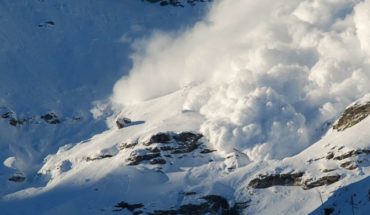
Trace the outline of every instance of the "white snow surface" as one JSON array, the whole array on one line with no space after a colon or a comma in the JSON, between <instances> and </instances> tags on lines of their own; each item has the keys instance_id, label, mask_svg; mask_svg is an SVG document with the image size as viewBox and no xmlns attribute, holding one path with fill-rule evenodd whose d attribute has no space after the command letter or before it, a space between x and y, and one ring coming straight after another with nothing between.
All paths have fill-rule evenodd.
<instances>
[{"instance_id":1,"label":"white snow surface","mask_svg":"<svg viewBox=\"0 0 370 215\"><path fill-rule=\"evenodd\" d=\"M206 18L180 34L158 33L145 43L137 46L129 76L125 76L115 84L112 100L116 103L126 105L158 97L185 87L191 88L184 108L199 112L206 118L200 128L216 148L227 153L236 148L247 153L252 160L279 159L296 154L323 136L323 130L318 128L329 121L333 121L348 104L368 93L370 72L369 58L370 18L369 20L370 1L352 0L285 0L271 1L236 0L232 1L215 1Z\"/></svg>"},{"instance_id":2,"label":"white snow surface","mask_svg":"<svg viewBox=\"0 0 370 215\"><path fill-rule=\"evenodd\" d=\"M168 131L197 131L204 119L200 114L181 110L186 98L186 89L162 97L127 107L123 110L124 116L140 123L120 129L114 127L74 146L67 145L59 149L57 153L46 157L43 167L39 171L40 175L30 180L28 187L13 193L4 194L0 203L0 207L5 214L24 214L31 210L37 210L37 214L116 214L113 206L121 200L133 204L141 203L145 205L144 214L157 210L176 208L188 203L199 203L201 197L207 195L219 195L228 199L231 206L234 202L249 202L249 206L241 214L318 214L323 212L321 197L325 207L334 207L342 213L351 209L350 204L344 202L349 200L355 192L356 196L356 204L362 204L356 210L356 214L365 214L370 208L370 204L366 203L368 190L362 187L369 187L370 161L368 155L357 155L343 160L325 159L329 152L333 152L338 156L354 149L369 149L370 134L366 129L370 124L370 118L367 118L358 124L341 132L331 130L319 141L297 155L281 160L268 160L257 162L248 161L247 155L241 156L239 150L227 155L219 152L201 155L194 152L183 155L174 155L163 165L153 165L145 163L134 166L128 165L127 159L133 150L145 152L146 147L139 144L133 148L120 149L123 143L146 142L152 134ZM304 171L303 179L316 179L329 175L340 175L340 180L330 185L320 186L307 191L298 186L275 186L264 189L254 189L248 186L249 182L261 174L280 174ZM343 162L361 160L355 171L339 167ZM113 157L90 161L86 159L108 154ZM202 143L211 149L213 145L203 137ZM336 203L337 199L330 200L339 194L343 200ZM195 196L185 196L185 192L196 192ZM128 210L122 214L131 214ZM347 186L356 187L348 190Z\"/></svg>"},{"instance_id":3,"label":"white snow surface","mask_svg":"<svg viewBox=\"0 0 370 215\"><path fill-rule=\"evenodd\" d=\"M218 195L227 199L230 205L244 202L249 206L241 210L240 214L322 214L325 208L335 208L334 214L351 214L355 204L355 214L367 214L370 209L370 162L368 153L360 153L341 159L328 158L330 154L340 156L355 150L370 150L370 117L366 118L352 127L340 132L329 128L348 105L370 103L369 89L370 25L370 0L284 0L270 1L234 0L214 1L205 18L197 22L202 15L206 6L178 8L161 6L132 0L86 1L61 0L57 1L4 0L0 5L0 72L2 83L0 87L0 115L12 110L20 118L34 117L32 123L13 128L5 119L0 119L0 155L3 165L0 169L0 214L12 215L29 214L132 214L129 210L115 211L115 205L122 201L132 204L143 204L143 215L158 210L176 209L186 204L199 204L205 195ZM131 155L144 155L150 147L145 145L152 135L162 132L187 132L203 133L199 148L191 152L163 156L166 164L151 164L146 161L136 165L128 165ZM341 176L337 182L305 190L300 186L276 186L260 189L250 187L249 183L260 175L303 173L302 180L313 181L329 176ZM38 117L48 112L56 112L63 123L51 126ZM114 121L119 118L127 118L132 121L119 130ZM350 169L344 167L346 162L356 164L356 168ZM211 149L211 153L199 153L205 149ZM137 144L131 147L122 147L126 144ZM77 122L74 117L83 117Z\"/></svg>"}]
</instances>

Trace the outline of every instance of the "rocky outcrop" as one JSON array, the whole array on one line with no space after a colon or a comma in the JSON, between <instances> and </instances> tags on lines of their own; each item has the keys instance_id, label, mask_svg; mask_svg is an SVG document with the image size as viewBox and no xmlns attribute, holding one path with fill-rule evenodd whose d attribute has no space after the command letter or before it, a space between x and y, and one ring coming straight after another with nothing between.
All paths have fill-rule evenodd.
<instances>
[{"instance_id":1,"label":"rocky outcrop","mask_svg":"<svg viewBox=\"0 0 370 215\"><path fill-rule=\"evenodd\" d=\"M151 136L149 139L141 143L133 142L135 143L127 143L121 144L119 148L122 150L133 149L130 156L127 160L129 165L137 165L147 160L149 164L156 165L163 165L167 163L166 159L164 157L170 158L174 155L184 154L192 152L197 149L198 149L201 144L200 140L203 136L202 134L191 132L183 132L179 133L171 132L161 132ZM136 145L144 146L146 148L135 149Z\"/></svg>"},{"instance_id":2,"label":"rocky outcrop","mask_svg":"<svg viewBox=\"0 0 370 215\"><path fill-rule=\"evenodd\" d=\"M109 158L113 157L113 155L107 154L102 154L104 155L99 155L95 157L88 157L87 156L86 161L92 161L99 160L107 158Z\"/></svg>"},{"instance_id":3,"label":"rocky outcrop","mask_svg":"<svg viewBox=\"0 0 370 215\"><path fill-rule=\"evenodd\" d=\"M306 190L325 185L329 185L334 183L340 180L340 175L327 175L317 178L312 178L303 180L304 172L297 172L299 173L277 174L265 175L261 175L254 179L250 181L248 186L257 189L261 189L270 187L275 186L299 186Z\"/></svg>"},{"instance_id":4,"label":"rocky outcrop","mask_svg":"<svg viewBox=\"0 0 370 215\"><path fill-rule=\"evenodd\" d=\"M113 207L117 208L112 211L123 211L121 210L126 209L135 214L139 214L142 212L137 210L144 207L144 205L139 203L140 204L130 204L124 201L122 201L118 203Z\"/></svg>"},{"instance_id":5,"label":"rocky outcrop","mask_svg":"<svg viewBox=\"0 0 370 215\"><path fill-rule=\"evenodd\" d=\"M300 186L302 183L302 177L304 173L302 172L297 172L299 173L280 174L264 175L260 175L256 178L250 181L249 186L253 188L267 188L273 186Z\"/></svg>"},{"instance_id":6,"label":"rocky outcrop","mask_svg":"<svg viewBox=\"0 0 370 215\"><path fill-rule=\"evenodd\" d=\"M201 200L205 202L198 204L186 204L181 206L177 209L167 210L157 210L149 214L156 215L181 215L179 214L186 215L202 215L206 214L223 215L236 215L240 214L239 209L239 205L235 205L231 208L228 202L224 197L216 195L209 195L201 198Z\"/></svg>"},{"instance_id":7,"label":"rocky outcrop","mask_svg":"<svg viewBox=\"0 0 370 215\"><path fill-rule=\"evenodd\" d=\"M333 125L333 129L339 131L343 131L355 125L360 122L367 117L370 113L370 102L368 102L364 104L360 103L357 103L347 108L337 122Z\"/></svg>"},{"instance_id":8,"label":"rocky outcrop","mask_svg":"<svg viewBox=\"0 0 370 215\"><path fill-rule=\"evenodd\" d=\"M12 176L8 179L8 180L12 182L24 182L26 178L27 177L25 177L21 174L16 174Z\"/></svg>"},{"instance_id":9,"label":"rocky outcrop","mask_svg":"<svg viewBox=\"0 0 370 215\"><path fill-rule=\"evenodd\" d=\"M130 157L126 160L128 161L128 165L137 165L143 162L144 161L149 161L155 158L157 158L161 156L161 154L159 153L154 153L148 152L145 150L136 150L138 151L133 151L130 155Z\"/></svg>"},{"instance_id":10,"label":"rocky outcrop","mask_svg":"<svg viewBox=\"0 0 370 215\"><path fill-rule=\"evenodd\" d=\"M58 117L55 113L49 112L51 113L48 113L44 115L43 115L39 118L43 119L46 123L51 124L60 124L61 122Z\"/></svg>"},{"instance_id":11,"label":"rocky outcrop","mask_svg":"<svg viewBox=\"0 0 370 215\"><path fill-rule=\"evenodd\" d=\"M171 132L167 132L165 133L159 133L152 136L151 137L148 142L144 143L144 145L149 146L153 144L157 144L157 146L151 147L150 150L163 151L168 151L172 154L176 154L187 153L191 152L198 148L199 144L200 145L198 141L204 136L201 134L190 132L175 133Z\"/></svg>"},{"instance_id":12,"label":"rocky outcrop","mask_svg":"<svg viewBox=\"0 0 370 215\"><path fill-rule=\"evenodd\" d=\"M116 121L116 126L119 128L117 129L121 129L123 128L130 124L132 122L131 119L123 117L121 118L117 118Z\"/></svg>"},{"instance_id":13,"label":"rocky outcrop","mask_svg":"<svg viewBox=\"0 0 370 215\"><path fill-rule=\"evenodd\" d=\"M187 4L194 6L196 3L201 2L210 2L213 0L143 0L146 2L159 4L161 6L168 6L181 7L185 7L186 3Z\"/></svg>"},{"instance_id":14,"label":"rocky outcrop","mask_svg":"<svg viewBox=\"0 0 370 215\"><path fill-rule=\"evenodd\" d=\"M302 186L304 190L310 189L321 186L325 185L329 185L334 183L340 180L340 175L326 175L328 176L323 176L317 179L309 179L303 182L303 186Z\"/></svg>"}]
</instances>

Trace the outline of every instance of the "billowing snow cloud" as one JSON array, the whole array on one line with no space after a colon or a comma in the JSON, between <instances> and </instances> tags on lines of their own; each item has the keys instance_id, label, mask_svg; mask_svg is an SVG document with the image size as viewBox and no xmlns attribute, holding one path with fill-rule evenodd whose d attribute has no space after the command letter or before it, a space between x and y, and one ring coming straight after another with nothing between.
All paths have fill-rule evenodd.
<instances>
[{"instance_id":1,"label":"billowing snow cloud","mask_svg":"<svg viewBox=\"0 0 370 215\"><path fill-rule=\"evenodd\" d=\"M205 20L198 23L192 28L180 33L157 33L148 41L140 41L135 44L136 52L132 55L134 64L129 76L123 78L116 83L112 99L116 104L127 105L164 95L185 87L191 87L184 109L198 111L206 117L201 130L218 149L227 152L234 148L245 151L253 160L264 159L279 159L297 153L306 147L322 134L322 127L326 122L335 118L344 107L354 100L370 91L369 79L370 75L369 57L370 53L370 0L308 0L304 1L286 0L259 0L229 0L215 2Z\"/></svg>"}]
</instances>

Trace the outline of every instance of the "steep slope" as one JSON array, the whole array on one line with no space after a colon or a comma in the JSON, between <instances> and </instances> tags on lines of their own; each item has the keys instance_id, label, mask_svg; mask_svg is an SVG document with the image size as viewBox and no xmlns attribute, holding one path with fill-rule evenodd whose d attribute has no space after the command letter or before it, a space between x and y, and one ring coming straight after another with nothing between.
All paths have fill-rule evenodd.
<instances>
[{"instance_id":1,"label":"steep slope","mask_svg":"<svg viewBox=\"0 0 370 215\"><path fill-rule=\"evenodd\" d=\"M357 205L356 214L364 214L369 208L369 201L362 198L369 189L358 189L357 182L368 188L370 171L369 162L369 134L365 129L370 123L370 118L366 118L349 128L342 131L331 130L319 141L298 155L281 160L269 160L257 162L251 162L246 155L239 151L226 155L213 149L208 140L198 135L199 126L203 119L201 115L183 109L187 88L175 93L139 104L126 107L118 118L126 117L132 121L120 129L114 125L115 119L110 119L113 127L109 130L74 146L64 146L54 155L47 156L44 166L39 171L40 175L33 179L34 186L14 193L5 195L1 202L1 208L8 214L21 214L29 210L38 210L39 214L115 214L119 211L124 214L190 214L218 213L231 214L307 214L311 212L319 214L331 207L336 213L349 211L349 203L340 202L354 196ZM367 104L370 100L366 97L353 105ZM345 193L339 189L347 187Z\"/></svg>"},{"instance_id":2,"label":"steep slope","mask_svg":"<svg viewBox=\"0 0 370 215\"><path fill-rule=\"evenodd\" d=\"M202 17L208 4L200 4L195 7L173 8L150 4L146 2L133 0L125 1L118 0L100 1L93 0L85 1L63 0L54 1L26 0L6 0L0 2L0 132L0 157L1 163L8 158L13 161L10 169L1 165L0 169L1 175L5 180L16 173L31 179L40 167L45 156L51 153L55 153L60 146L81 141L106 129L105 118L112 112L106 111L102 115L100 110L105 110L108 105L99 105L101 100L107 100L115 81L123 75L127 74L131 64L130 54L135 41L144 40L156 30L177 30L188 26ZM0 193L7 192L2 186Z\"/></svg>"}]
</instances>

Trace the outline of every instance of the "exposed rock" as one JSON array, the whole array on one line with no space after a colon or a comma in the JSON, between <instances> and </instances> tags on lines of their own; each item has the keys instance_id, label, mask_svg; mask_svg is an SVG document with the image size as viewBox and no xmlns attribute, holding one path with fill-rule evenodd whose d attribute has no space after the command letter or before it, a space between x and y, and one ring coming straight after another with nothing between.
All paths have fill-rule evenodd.
<instances>
[{"instance_id":1,"label":"exposed rock","mask_svg":"<svg viewBox=\"0 0 370 215\"><path fill-rule=\"evenodd\" d=\"M153 134L147 143L145 143L143 144L148 146L154 143L167 143L171 141L172 140L172 136L169 132L167 133L158 133L154 135Z\"/></svg>"},{"instance_id":2,"label":"exposed rock","mask_svg":"<svg viewBox=\"0 0 370 215\"><path fill-rule=\"evenodd\" d=\"M206 154L211 153L216 151L217 150L206 149L208 148L204 149L201 151L199 152L202 154Z\"/></svg>"},{"instance_id":3,"label":"exposed rock","mask_svg":"<svg viewBox=\"0 0 370 215\"><path fill-rule=\"evenodd\" d=\"M39 24L38 27L42 27L55 26L55 22L53 21L46 21L44 22Z\"/></svg>"},{"instance_id":4,"label":"exposed rock","mask_svg":"<svg viewBox=\"0 0 370 215\"><path fill-rule=\"evenodd\" d=\"M26 178L23 176L21 175L23 174L17 174L12 176L7 180L14 182L24 182Z\"/></svg>"},{"instance_id":5,"label":"exposed rock","mask_svg":"<svg viewBox=\"0 0 370 215\"><path fill-rule=\"evenodd\" d=\"M334 160L341 160L352 157L357 155L364 154L370 154L370 150L368 149L359 149L355 150L352 150L340 155L333 157Z\"/></svg>"},{"instance_id":6,"label":"exposed rock","mask_svg":"<svg viewBox=\"0 0 370 215\"><path fill-rule=\"evenodd\" d=\"M162 158L155 158L151 160L150 159L150 164L154 165L158 164L162 165L166 164L166 160Z\"/></svg>"},{"instance_id":7,"label":"exposed rock","mask_svg":"<svg viewBox=\"0 0 370 215\"><path fill-rule=\"evenodd\" d=\"M6 112L2 114L1 113L1 118L6 119L7 119L14 115L14 113L12 112Z\"/></svg>"},{"instance_id":8,"label":"exposed rock","mask_svg":"<svg viewBox=\"0 0 370 215\"><path fill-rule=\"evenodd\" d=\"M324 208L324 215L330 215L336 210L334 208Z\"/></svg>"},{"instance_id":9,"label":"exposed rock","mask_svg":"<svg viewBox=\"0 0 370 215\"><path fill-rule=\"evenodd\" d=\"M310 179L303 181L302 176L305 174L302 172L297 172L299 173L279 174L265 175L261 175L257 178L252 180L249 184L250 187L259 189L262 188L266 188L274 186L300 186L305 190L314 188L315 187L326 185L329 185L336 182L340 179L340 175L329 175L321 177L317 179Z\"/></svg>"},{"instance_id":10,"label":"exposed rock","mask_svg":"<svg viewBox=\"0 0 370 215\"><path fill-rule=\"evenodd\" d=\"M120 129L124 128L125 127L132 122L131 119L123 117L121 118L116 119L116 126Z\"/></svg>"},{"instance_id":11,"label":"exposed rock","mask_svg":"<svg viewBox=\"0 0 370 215\"><path fill-rule=\"evenodd\" d=\"M92 158L91 157L87 157L86 160L87 161L92 161L99 160L107 158L109 158L113 157L113 155L107 154L102 154L104 155L100 155Z\"/></svg>"},{"instance_id":12,"label":"exposed rock","mask_svg":"<svg viewBox=\"0 0 370 215\"><path fill-rule=\"evenodd\" d=\"M185 7L186 4L188 4L192 6L194 6L199 2L210 2L213 0L144 0L145 2L154 3L159 3L160 6L168 6L181 7Z\"/></svg>"},{"instance_id":13,"label":"exposed rock","mask_svg":"<svg viewBox=\"0 0 370 215\"><path fill-rule=\"evenodd\" d=\"M355 125L360 122L367 117L370 113L370 102L369 102L365 104L360 104L358 103L351 106L346 109L338 121L333 125L333 129L337 130L338 131L343 131Z\"/></svg>"},{"instance_id":14,"label":"exposed rock","mask_svg":"<svg viewBox=\"0 0 370 215\"><path fill-rule=\"evenodd\" d=\"M58 124L62 122L58 119L58 118L56 114L51 112L52 113L48 113L40 117L42 119L46 122L50 124Z\"/></svg>"},{"instance_id":15,"label":"exposed rock","mask_svg":"<svg viewBox=\"0 0 370 215\"><path fill-rule=\"evenodd\" d=\"M303 189L307 190L308 189L312 189L312 188L321 186L325 185L329 185L334 183L340 180L340 175L327 175L329 176L324 176L320 178L315 180L311 179L307 180L303 183Z\"/></svg>"},{"instance_id":16,"label":"exposed rock","mask_svg":"<svg viewBox=\"0 0 370 215\"><path fill-rule=\"evenodd\" d=\"M113 210L114 211L123 211L121 210L126 209L132 212L134 212L134 211L143 207L144 207L144 205L140 203L138 204L130 204L126 202L122 201L118 203L113 207L118 208Z\"/></svg>"},{"instance_id":17,"label":"exposed rock","mask_svg":"<svg viewBox=\"0 0 370 215\"><path fill-rule=\"evenodd\" d=\"M28 119L22 119L10 118L9 123L11 126L17 127L22 125L28 122L30 120Z\"/></svg>"},{"instance_id":18,"label":"exposed rock","mask_svg":"<svg viewBox=\"0 0 370 215\"><path fill-rule=\"evenodd\" d=\"M123 143L119 145L119 149L122 150L130 148L134 148L138 143L137 142L133 142L131 143Z\"/></svg>"},{"instance_id":19,"label":"exposed rock","mask_svg":"<svg viewBox=\"0 0 370 215\"><path fill-rule=\"evenodd\" d=\"M176 133L170 132L162 133L163 132L152 135L148 142L144 143L144 145L148 146L153 144L156 143L162 144L166 144L166 146L160 146L158 149L158 146L156 150L167 151L171 151L172 154L175 154L188 153L198 148L199 144L198 141L204 136L201 134L190 132L183 132L178 134ZM153 151L156 148L151 148L147 150ZM169 145L167 145L171 143L173 144Z\"/></svg>"},{"instance_id":20,"label":"exposed rock","mask_svg":"<svg viewBox=\"0 0 370 215\"><path fill-rule=\"evenodd\" d=\"M329 152L326 157L326 159L329 159L327 160L332 159L334 158L334 153L333 152Z\"/></svg>"},{"instance_id":21,"label":"exposed rock","mask_svg":"<svg viewBox=\"0 0 370 215\"><path fill-rule=\"evenodd\" d=\"M265 175L261 175L257 178L250 181L249 186L253 188L267 188L273 186L300 186L302 183L302 177L304 173L303 172L299 172L297 173L281 174Z\"/></svg>"},{"instance_id":22,"label":"exposed rock","mask_svg":"<svg viewBox=\"0 0 370 215\"><path fill-rule=\"evenodd\" d=\"M151 160L160 156L160 153L148 153L144 151L140 150L141 151L133 151L130 155L130 157L126 160L129 161L128 165L137 165L141 163L142 161L146 161Z\"/></svg>"},{"instance_id":23,"label":"exposed rock","mask_svg":"<svg viewBox=\"0 0 370 215\"><path fill-rule=\"evenodd\" d=\"M190 132L183 132L179 133L171 132L161 132L151 136L148 140L140 144L148 147L144 149L138 149L132 152L128 160L130 165L137 165L144 161L150 160L149 164L158 164L163 165L167 163L163 157L173 158L171 155L179 154L183 154L192 152L198 148L202 143L198 142L203 136L201 134ZM120 147L124 148L131 146L126 144Z\"/></svg>"},{"instance_id":24,"label":"exposed rock","mask_svg":"<svg viewBox=\"0 0 370 215\"><path fill-rule=\"evenodd\" d=\"M345 162L341 164L340 163L340 167L350 170L353 170L357 168L357 166L355 162L351 161L346 161L348 162Z\"/></svg>"},{"instance_id":25,"label":"exposed rock","mask_svg":"<svg viewBox=\"0 0 370 215\"><path fill-rule=\"evenodd\" d=\"M238 215L239 213L236 207L230 207L227 200L224 198L220 196L214 195L210 195L200 198L206 202L199 204L190 204L182 205L180 208L171 210L158 210L151 213L149 214L156 215L202 215L206 214L223 215Z\"/></svg>"}]
</instances>

